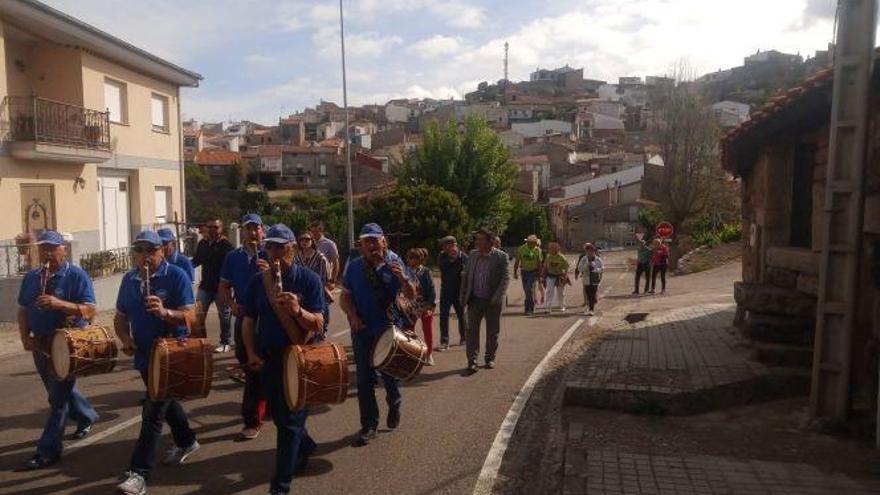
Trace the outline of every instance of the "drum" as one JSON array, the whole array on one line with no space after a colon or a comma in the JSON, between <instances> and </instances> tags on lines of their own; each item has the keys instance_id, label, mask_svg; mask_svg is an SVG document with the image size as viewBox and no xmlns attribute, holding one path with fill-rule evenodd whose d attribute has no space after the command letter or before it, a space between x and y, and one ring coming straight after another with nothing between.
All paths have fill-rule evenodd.
<instances>
[{"instance_id":1,"label":"drum","mask_svg":"<svg viewBox=\"0 0 880 495\"><path fill-rule=\"evenodd\" d=\"M195 315L193 323L190 329L190 338L207 338L206 329L206 313L200 301L194 304L194 313Z\"/></svg>"},{"instance_id":2,"label":"drum","mask_svg":"<svg viewBox=\"0 0 880 495\"><path fill-rule=\"evenodd\" d=\"M284 354L284 381L285 397L290 410L298 410L310 405L337 404L344 402L347 396L349 377L347 356L343 347L334 343L324 343L315 345L297 345L286 347Z\"/></svg>"},{"instance_id":3,"label":"drum","mask_svg":"<svg viewBox=\"0 0 880 495\"><path fill-rule=\"evenodd\" d=\"M49 350L51 361L51 372L56 379L63 380L71 376L84 376L110 372L115 368L118 350L117 342L108 329L104 327L93 326L80 329L66 329L56 331L51 338Z\"/></svg>"},{"instance_id":4,"label":"drum","mask_svg":"<svg viewBox=\"0 0 880 495\"><path fill-rule=\"evenodd\" d=\"M152 400L195 398L202 398L208 395L212 386L213 364L213 349L207 339L191 338L181 343L175 338L160 338L155 341L150 355L148 382L148 393Z\"/></svg>"},{"instance_id":5,"label":"drum","mask_svg":"<svg viewBox=\"0 0 880 495\"><path fill-rule=\"evenodd\" d=\"M382 333L378 338L374 346L372 354L372 364L378 370L401 380L407 380L412 378L420 372L428 354L427 346L415 336L405 333L393 325Z\"/></svg>"}]
</instances>

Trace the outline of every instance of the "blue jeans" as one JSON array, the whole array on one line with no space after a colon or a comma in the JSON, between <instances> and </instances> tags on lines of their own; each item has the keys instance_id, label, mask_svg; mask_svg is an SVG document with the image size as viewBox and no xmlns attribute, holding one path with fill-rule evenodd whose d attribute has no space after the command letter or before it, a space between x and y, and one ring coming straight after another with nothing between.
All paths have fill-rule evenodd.
<instances>
[{"instance_id":1,"label":"blue jeans","mask_svg":"<svg viewBox=\"0 0 880 495\"><path fill-rule=\"evenodd\" d=\"M351 334L353 351L356 367L357 388L360 419L362 429L371 428L378 428L379 420L379 412L374 390L376 383L376 372L372 365L372 352L373 346L379 335L369 335L366 329ZM399 387L399 380L382 372L381 376L386 392L386 401L390 407L399 407L402 401L402 397Z\"/></svg>"},{"instance_id":2,"label":"blue jeans","mask_svg":"<svg viewBox=\"0 0 880 495\"><path fill-rule=\"evenodd\" d=\"M440 340L441 345L449 345L449 325L450 309L454 308L457 317L458 323L459 341L465 341L467 333L467 318L463 310L460 300L459 294L455 292L446 293L441 291L439 309L439 326L441 335Z\"/></svg>"},{"instance_id":3,"label":"blue jeans","mask_svg":"<svg viewBox=\"0 0 880 495\"><path fill-rule=\"evenodd\" d=\"M232 337L231 330L231 308L220 303L217 293L212 293L199 289L197 295L197 300L202 305L203 311L207 312L212 303L216 304L218 312L218 316L220 321L220 339L219 344L224 345L230 345Z\"/></svg>"},{"instance_id":4,"label":"blue jeans","mask_svg":"<svg viewBox=\"0 0 880 495\"><path fill-rule=\"evenodd\" d=\"M531 271L521 270L521 275L523 288L525 295L525 312L532 313L535 308L534 291L536 282L538 277L538 271Z\"/></svg>"},{"instance_id":5,"label":"blue jeans","mask_svg":"<svg viewBox=\"0 0 880 495\"><path fill-rule=\"evenodd\" d=\"M271 488L286 493L290 491L297 464L302 457L311 453L316 447L314 440L309 436L305 424L308 414L307 409L292 411L288 407L284 391L283 360L280 353L266 359L260 378L272 417L277 430L276 437L276 450L275 473L271 481Z\"/></svg>"},{"instance_id":6,"label":"blue jeans","mask_svg":"<svg viewBox=\"0 0 880 495\"><path fill-rule=\"evenodd\" d=\"M175 445L181 448L189 447L196 439L195 434L190 427L185 413L181 405L177 400L169 399L158 401L151 400L147 394L142 407L142 420L140 432L130 464L129 469L147 478L155 464L155 459L161 438L163 426L163 420L169 424ZM146 386L148 381L146 371L141 371L142 379Z\"/></svg>"},{"instance_id":7,"label":"blue jeans","mask_svg":"<svg viewBox=\"0 0 880 495\"><path fill-rule=\"evenodd\" d=\"M47 391L50 410L43 432L37 444L37 454L45 458L51 459L61 455L63 448L63 437L65 425L68 418L75 421L79 427L84 427L93 423L97 420L98 414L88 401L75 386L75 377L62 381L58 381L51 375L49 358L41 352L35 350L33 357L36 369L42 380Z\"/></svg>"}]
</instances>

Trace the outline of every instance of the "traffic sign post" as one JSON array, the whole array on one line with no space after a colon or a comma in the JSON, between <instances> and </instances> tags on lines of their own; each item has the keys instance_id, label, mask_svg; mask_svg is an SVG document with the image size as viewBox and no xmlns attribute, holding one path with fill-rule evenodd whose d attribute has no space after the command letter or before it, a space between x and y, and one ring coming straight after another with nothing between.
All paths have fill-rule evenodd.
<instances>
[{"instance_id":1,"label":"traffic sign post","mask_svg":"<svg viewBox=\"0 0 880 495\"><path fill-rule=\"evenodd\" d=\"M665 239L669 238L674 234L674 229L671 223L665 221L660 223L656 227L656 234L658 238Z\"/></svg>"}]
</instances>

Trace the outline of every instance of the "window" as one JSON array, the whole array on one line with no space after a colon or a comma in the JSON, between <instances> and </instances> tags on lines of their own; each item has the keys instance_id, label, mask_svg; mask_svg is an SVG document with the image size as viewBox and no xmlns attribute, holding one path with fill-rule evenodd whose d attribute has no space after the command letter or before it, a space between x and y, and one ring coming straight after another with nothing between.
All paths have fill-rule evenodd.
<instances>
[{"instance_id":1,"label":"window","mask_svg":"<svg viewBox=\"0 0 880 495\"><path fill-rule=\"evenodd\" d=\"M127 96L126 85L121 82L109 79L105 79L104 84L104 105L109 114L109 120L115 123L126 124L128 120L127 107Z\"/></svg>"},{"instance_id":2,"label":"window","mask_svg":"<svg viewBox=\"0 0 880 495\"><path fill-rule=\"evenodd\" d=\"M154 131L163 132L168 132L168 101L167 97L155 94L153 94L151 98L152 127Z\"/></svg>"},{"instance_id":3,"label":"window","mask_svg":"<svg viewBox=\"0 0 880 495\"><path fill-rule=\"evenodd\" d=\"M324 164L320 164L319 167L319 176L322 177L326 177L326 165Z\"/></svg>"},{"instance_id":4,"label":"window","mask_svg":"<svg viewBox=\"0 0 880 495\"><path fill-rule=\"evenodd\" d=\"M164 186L157 186L155 189L155 204L156 218L155 223L162 224L169 222L169 212L171 209L170 203L171 197L171 188Z\"/></svg>"}]
</instances>

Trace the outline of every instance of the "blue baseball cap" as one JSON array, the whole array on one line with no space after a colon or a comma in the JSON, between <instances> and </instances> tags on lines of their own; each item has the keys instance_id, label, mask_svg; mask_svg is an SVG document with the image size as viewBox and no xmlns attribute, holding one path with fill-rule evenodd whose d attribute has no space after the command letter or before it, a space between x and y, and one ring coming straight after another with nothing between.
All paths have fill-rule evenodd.
<instances>
[{"instance_id":1,"label":"blue baseball cap","mask_svg":"<svg viewBox=\"0 0 880 495\"><path fill-rule=\"evenodd\" d=\"M242 217L240 224L244 226L249 224L264 225L260 216L254 213L250 213Z\"/></svg>"},{"instance_id":2,"label":"blue baseball cap","mask_svg":"<svg viewBox=\"0 0 880 495\"><path fill-rule=\"evenodd\" d=\"M380 238L384 236L384 233L382 229L378 224L374 223L369 223L364 225L360 232L359 239L368 238Z\"/></svg>"},{"instance_id":3,"label":"blue baseball cap","mask_svg":"<svg viewBox=\"0 0 880 495\"><path fill-rule=\"evenodd\" d=\"M134 241L134 243L142 242L151 244L154 246L161 246L163 243L161 237L155 231L149 230L144 230L137 235Z\"/></svg>"},{"instance_id":4,"label":"blue baseball cap","mask_svg":"<svg viewBox=\"0 0 880 495\"><path fill-rule=\"evenodd\" d=\"M157 231L159 238L165 243L170 242L175 240L176 238L175 234L173 230L169 228L162 228Z\"/></svg>"},{"instance_id":5,"label":"blue baseball cap","mask_svg":"<svg viewBox=\"0 0 880 495\"><path fill-rule=\"evenodd\" d=\"M296 241L296 237L293 231L285 225L280 223L274 225L269 228L266 234L265 242L269 243L284 244Z\"/></svg>"},{"instance_id":6,"label":"blue baseball cap","mask_svg":"<svg viewBox=\"0 0 880 495\"><path fill-rule=\"evenodd\" d=\"M51 230L47 230L40 235L36 243L38 245L46 245L59 246L64 244L64 239L62 235L55 231Z\"/></svg>"}]
</instances>

